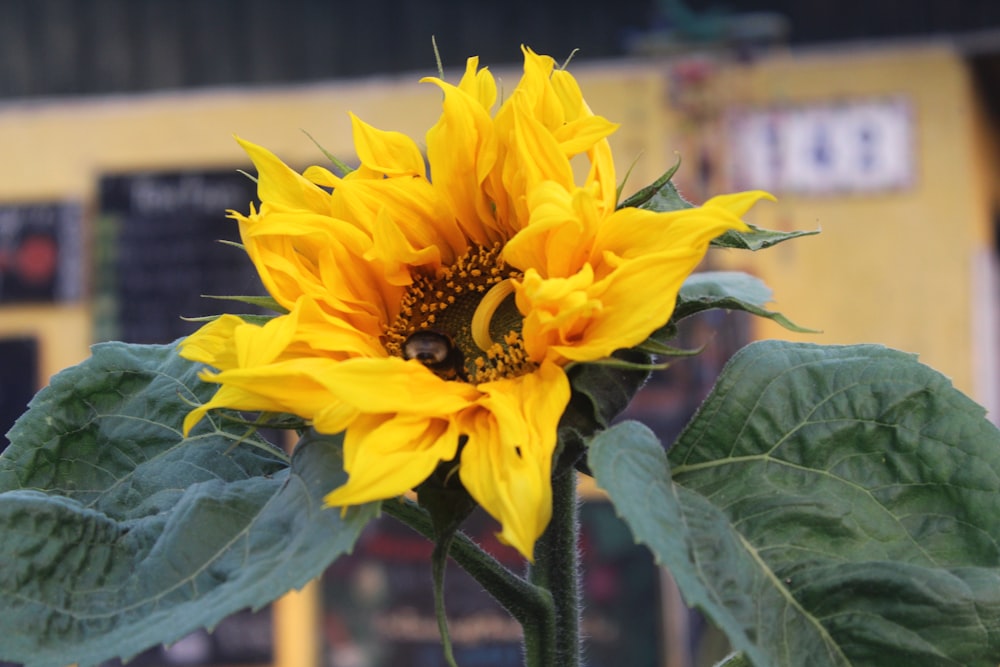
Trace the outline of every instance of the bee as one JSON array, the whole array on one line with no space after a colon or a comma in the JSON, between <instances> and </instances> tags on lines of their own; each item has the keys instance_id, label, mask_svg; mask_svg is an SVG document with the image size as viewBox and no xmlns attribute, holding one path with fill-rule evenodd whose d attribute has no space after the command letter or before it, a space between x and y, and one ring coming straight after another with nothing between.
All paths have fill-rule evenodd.
<instances>
[{"instance_id":1,"label":"bee","mask_svg":"<svg viewBox=\"0 0 1000 667\"><path fill-rule=\"evenodd\" d=\"M404 359L415 359L443 379L448 380L458 379L465 380L464 359L463 355L450 336L435 330L421 330L410 335L405 341L402 347L402 354Z\"/></svg>"}]
</instances>

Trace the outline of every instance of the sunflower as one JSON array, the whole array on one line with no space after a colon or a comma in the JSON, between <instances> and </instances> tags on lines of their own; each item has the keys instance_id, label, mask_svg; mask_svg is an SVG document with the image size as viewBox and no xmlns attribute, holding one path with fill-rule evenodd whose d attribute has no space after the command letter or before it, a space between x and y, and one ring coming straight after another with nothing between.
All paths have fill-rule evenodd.
<instances>
[{"instance_id":1,"label":"sunflower","mask_svg":"<svg viewBox=\"0 0 1000 667\"><path fill-rule=\"evenodd\" d=\"M471 57L458 86L434 77L423 79L443 90L443 113L426 135L426 160L415 142L401 133L379 130L351 115L359 167L342 176L317 166L298 174L265 148L240 140L258 171L259 210L229 214L238 221L242 242L270 295L286 312L262 324L224 314L181 342L182 357L211 366L200 377L220 386L213 398L186 416L185 434L213 408L289 413L305 418L319 433L344 433L344 465L349 481L325 496L329 506L345 506L396 497L421 484L443 463L451 462L467 492L502 525L498 537L528 558L551 515L551 476L558 424L570 398L567 364L604 359L616 350L636 346L670 319L679 288L703 257L711 239L728 230L747 230L740 218L764 192L719 196L698 207L668 213L618 206L615 170L607 138L618 126L590 111L575 79L546 56L524 49L524 75L498 109L494 76ZM574 175L574 157L587 168L582 184Z\"/></svg>"}]
</instances>

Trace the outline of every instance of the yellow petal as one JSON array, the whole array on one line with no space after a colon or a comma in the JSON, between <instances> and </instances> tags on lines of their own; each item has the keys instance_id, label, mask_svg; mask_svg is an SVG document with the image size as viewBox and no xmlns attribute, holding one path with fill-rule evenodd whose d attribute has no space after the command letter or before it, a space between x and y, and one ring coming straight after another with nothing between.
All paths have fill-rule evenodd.
<instances>
[{"instance_id":1,"label":"yellow petal","mask_svg":"<svg viewBox=\"0 0 1000 667\"><path fill-rule=\"evenodd\" d=\"M443 419L394 415L361 415L346 429L344 445L344 469L350 476L345 484L325 496L325 503L330 506L354 505L399 496L426 480L439 464L455 457L458 445L458 432L451 420Z\"/></svg>"},{"instance_id":2,"label":"yellow petal","mask_svg":"<svg viewBox=\"0 0 1000 667\"><path fill-rule=\"evenodd\" d=\"M534 268L544 277L568 277L578 272L590 257L595 235L600 223L601 213L589 191L578 189L571 193L552 181L540 183L529 195L528 204L531 211L528 225L509 241L503 250L504 260L523 270Z\"/></svg>"},{"instance_id":3,"label":"yellow petal","mask_svg":"<svg viewBox=\"0 0 1000 667\"><path fill-rule=\"evenodd\" d=\"M467 59L466 70L458 85L459 89L473 98L487 111L494 105L497 95L497 89L495 81L492 75L486 68L478 69L479 58L474 56Z\"/></svg>"},{"instance_id":4,"label":"yellow petal","mask_svg":"<svg viewBox=\"0 0 1000 667\"><path fill-rule=\"evenodd\" d=\"M234 330L246 323L236 315L226 314L213 321L207 323L179 343L179 356L188 360L206 364L221 369L233 368L238 365L236 351L233 338Z\"/></svg>"},{"instance_id":5,"label":"yellow petal","mask_svg":"<svg viewBox=\"0 0 1000 667\"><path fill-rule=\"evenodd\" d=\"M274 412L295 414L307 419L321 411L329 409L338 400L314 376L324 376L324 368L329 368L338 362L321 358L310 358L281 361L258 367L229 369L218 373L203 372L200 376L203 381L219 383L220 388L210 401L189 413L184 422L185 433L189 431L210 409L227 408L244 411Z\"/></svg>"},{"instance_id":6,"label":"yellow petal","mask_svg":"<svg viewBox=\"0 0 1000 667\"><path fill-rule=\"evenodd\" d=\"M614 262L605 266L605 259L609 254L615 258L630 259L652 254L664 253L686 255L694 253L702 257L712 239L731 229L746 230L746 226L735 213L722 206L694 208L662 213L633 208L622 209L613 213L602 221L591 250L590 262L594 265L599 279L604 277L608 269L613 268Z\"/></svg>"},{"instance_id":7,"label":"yellow petal","mask_svg":"<svg viewBox=\"0 0 1000 667\"><path fill-rule=\"evenodd\" d=\"M355 357L385 357L386 353L377 336L363 331L352 325L340 314L327 311L317 302L304 296L297 305L299 315L295 335L295 343L307 347L301 354L319 353L337 361Z\"/></svg>"},{"instance_id":8,"label":"yellow petal","mask_svg":"<svg viewBox=\"0 0 1000 667\"><path fill-rule=\"evenodd\" d=\"M602 306L592 310L584 326L577 322L580 331L577 335L563 338L561 344L550 341L549 350L571 360L586 361L607 357L617 349L632 347L644 341L651 333L665 324L672 313L680 287L703 257L703 253L692 253L685 255L650 255L625 263L602 282L595 284L588 292L590 298Z\"/></svg>"},{"instance_id":9,"label":"yellow petal","mask_svg":"<svg viewBox=\"0 0 1000 667\"><path fill-rule=\"evenodd\" d=\"M236 136L238 142L250 156L258 172L257 187L259 199L272 205L292 209L309 210L322 213L329 210L329 194L287 166L276 156L266 149Z\"/></svg>"},{"instance_id":10,"label":"yellow petal","mask_svg":"<svg viewBox=\"0 0 1000 667\"><path fill-rule=\"evenodd\" d=\"M744 216L754 204L762 199L766 199L772 201L777 201L776 197L768 192L756 190L730 194L718 195L706 201L702 208L722 208L734 215L738 217Z\"/></svg>"},{"instance_id":11,"label":"yellow petal","mask_svg":"<svg viewBox=\"0 0 1000 667\"><path fill-rule=\"evenodd\" d=\"M497 149L492 120L481 102L461 89L434 78L424 79L439 86L444 93L443 112L438 123L427 132L427 152L435 189L469 240L479 245L488 246L501 238L490 200L482 185L497 161Z\"/></svg>"},{"instance_id":12,"label":"yellow petal","mask_svg":"<svg viewBox=\"0 0 1000 667\"><path fill-rule=\"evenodd\" d=\"M553 136L567 156L573 156L584 152L609 136L617 130L619 125L599 116L589 116L564 125L555 129Z\"/></svg>"},{"instance_id":13,"label":"yellow petal","mask_svg":"<svg viewBox=\"0 0 1000 667\"><path fill-rule=\"evenodd\" d=\"M397 356L380 359L357 358L337 363L333 368L323 369L323 375L316 374L316 379L324 384L332 396L367 413L378 414L394 413L427 416L443 416L455 413L465 408L479 397L479 392L471 385L460 382L449 382L438 377L416 360L405 361Z\"/></svg>"},{"instance_id":14,"label":"yellow petal","mask_svg":"<svg viewBox=\"0 0 1000 667\"><path fill-rule=\"evenodd\" d=\"M594 276L590 265L586 264L578 273L567 278L544 278L534 269L527 270L522 280L515 283L517 307L522 313L526 313L522 328L525 349L531 359L537 363L548 357L552 349L574 348L584 342L587 330L606 306L603 302L591 294Z\"/></svg>"},{"instance_id":15,"label":"yellow petal","mask_svg":"<svg viewBox=\"0 0 1000 667\"><path fill-rule=\"evenodd\" d=\"M423 156L413 140L404 134L397 132L379 130L361 120L351 113L352 125L356 150L359 158L365 166L388 176L401 176L408 175L426 177Z\"/></svg>"},{"instance_id":16,"label":"yellow petal","mask_svg":"<svg viewBox=\"0 0 1000 667\"><path fill-rule=\"evenodd\" d=\"M501 524L500 539L533 561L533 545L551 518L551 482L552 458L556 443L556 428L570 396L569 383L562 369L554 364L544 364L534 372L517 378L484 384L479 387L486 395L476 406L460 415L460 428L469 438L461 454L460 477L465 487L477 502Z\"/></svg>"}]
</instances>

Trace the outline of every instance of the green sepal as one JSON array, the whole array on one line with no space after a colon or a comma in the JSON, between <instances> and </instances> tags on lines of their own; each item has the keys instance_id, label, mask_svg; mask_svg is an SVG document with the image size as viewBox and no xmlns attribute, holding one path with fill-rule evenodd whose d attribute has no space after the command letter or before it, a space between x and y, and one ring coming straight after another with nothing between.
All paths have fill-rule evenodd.
<instances>
[{"instance_id":1,"label":"green sepal","mask_svg":"<svg viewBox=\"0 0 1000 667\"><path fill-rule=\"evenodd\" d=\"M1000 661L1000 432L986 420L983 409L955 390L947 379L903 353L876 346L827 347L772 341L750 345L731 359L710 396L667 454L650 430L630 421L594 436L589 448L589 467L635 535L671 573L688 604L701 608L751 663L763 667L873 667L885 665L995 667Z\"/></svg>"},{"instance_id":2,"label":"green sepal","mask_svg":"<svg viewBox=\"0 0 1000 667\"><path fill-rule=\"evenodd\" d=\"M246 252L245 245L239 242L226 239L218 239L217 242L223 245L233 247ZM245 174L246 176L245 172L240 172Z\"/></svg>"},{"instance_id":3,"label":"green sepal","mask_svg":"<svg viewBox=\"0 0 1000 667\"><path fill-rule=\"evenodd\" d=\"M647 371L664 370L670 365L667 363L655 363L651 361L647 361L635 362L613 357L608 357L586 362L585 364L625 370ZM640 346L635 349L649 353L649 351ZM566 369L570 368L576 364L569 364Z\"/></svg>"},{"instance_id":4,"label":"green sepal","mask_svg":"<svg viewBox=\"0 0 1000 667\"><path fill-rule=\"evenodd\" d=\"M234 301L267 309L282 314L287 314L289 311L272 297L268 296L238 295L210 295L204 294L200 297L218 300Z\"/></svg>"},{"instance_id":5,"label":"green sepal","mask_svg":"<svg viewBox=\"0 0 1000 667\"><path fill-rule=\"evenodd\" d=\"M769 230L760 228L748 223L749 231L730 230L712 240L710 245L714 247L755 251L768 248L785 241L801 237L820 234L820 230L807 230L785 231Z\"/></svg>"},{"instance_id":6,"label":"green sepal","mask_svg":"<svg viewBox=\"0 0 1000 667\"><path fill-rule=\"evenodd\" d=\"M230 313L230 314L240 318L245 322L257 326L263 326L268 322L274 319L277 315L238 314ZM222 317L222 314L193 317L180 317L183 321L195 323L206 323L214 321Z\"/></svg>"},{"instance_id":7,"label":"green sepal","mask_svg":"<svg viewBox=\"0 0 1000 667\"><path fill-rule=\"evenodd\" d=\"M303 432L309 428L309 422L296 415L286 413L264 412L251 419L244 413L232 410L218 409L212 412L219 420L241 425L249 429L249 433L255 433L260 429L291 430Z\"/></svg>"},{"instance_id":8,"label":"green sepal","mask_svg":"<svg viewBox=\"0 0 1000 667\"><path fill-rule=\"evenodd\" d=\"M626 367L585 363L575 364L566 370L572 390L569 402L558 424L559 442L556 459L556 474L560 474L566 466L585 464L585 460L581 458L585 450L585 440L599 430L605 428L626 408L635 394L649 378L651 372L645 367L651 360L649 355L637 350L621 350L612 355L630 364Z\"/></svg>"},{"instance_id":9,"label":"green sepal","mask_svg":"<svg viewBox=\"0 0 1000 667\"><path fill-rule=\"evenodd\" d=\"M340 160L329 151L322 146L309 132L303 129L302 131L335 167L340 171L342 176L346 175L354 171L354 168Z\"/></svg>"},{"instance_id":10,"label":"green sepal","mask_svg":"<svg viewBox=\"0 0 1000 667\"><path fill-rule=\"evenodd\" d=\"M172 642L201 627L213 628L223 618L246 607L256 609L318 576L332 560L350 550L364 525L379 511L375 503L344 511L323 508L323 495L346 481L338 438L305 436L288 463L286 455L240 426L209 414L186 439L179 428L191 405L208 401L217 387L197 380L199 366L178 357L175 344L150 346L111 343L94 346L92 358L55 376L9 433L11 444L0 458L0 595L6 607L0 617L0 657L34 667L55 667L76 662L85 667L117 657L128 658L151 646Z\"/></svg>"},{"instance_id":11,"label":"green sepal","mask_svg":"<svg viewBox=\"0 0 1000 667\"><path fill-rule=\"evenodd\" d=\"M695 356L701 353L704 349L705 345L690 349L675 347L662 342L651 337L635 348L638 350L651 355L673 357L684 357Z\"/></svg>"},{"instance_id":12,"label":"green sepal","mask_svg":"<svg viewBox=\"0 0 1000 667\"><path fill-rule=\"evenodd\" d=\"M682 198L671 180L679 168L681 163L680 156L674 165L652 184L641 189L619 204L618 209L633 207L646 209L661 212L671 211L694 207Z\"/></svg>"}]
</instances>

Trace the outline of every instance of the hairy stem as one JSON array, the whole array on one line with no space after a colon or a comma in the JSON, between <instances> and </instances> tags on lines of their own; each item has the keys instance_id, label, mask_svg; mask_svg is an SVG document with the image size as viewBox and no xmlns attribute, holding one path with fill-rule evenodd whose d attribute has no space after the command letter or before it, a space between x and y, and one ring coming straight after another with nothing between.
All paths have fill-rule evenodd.
<instances>
[{"instance_id":1,"label":"hairy stem","mask_svg":"<svg viewBox=\"0 0 1000 667\"><path fill-rule=\"evenodd\" d=\"M507 569L463 533L456 531L448 555L467 572L519 622L524 630L525 640L525 664L529 667L548 667L561 664L555 660L556 629L553 600L549 591L530 582ZM429 539L435 540L435 532L430 515L415 503L405 500L384 502L383 508L385 512Z\"/></svg>"},{"instance_id":2,"label":"hairy stem","mask_svg":"<svg viewBox=\"0 0 1000 667\"><path fill-rule=\"evenodd\" d=\"M553 503L552 516L549 525L536 545L535 552L536 560L529 573L530 582L551 592L554 606L556 630L555 651L555 664L561 667L577 667L581 664L580 627L581 602L580 591L580 570L578 548L579 529L575 474L571 470L553 478Z\"/></svg>"}]
</instances>

